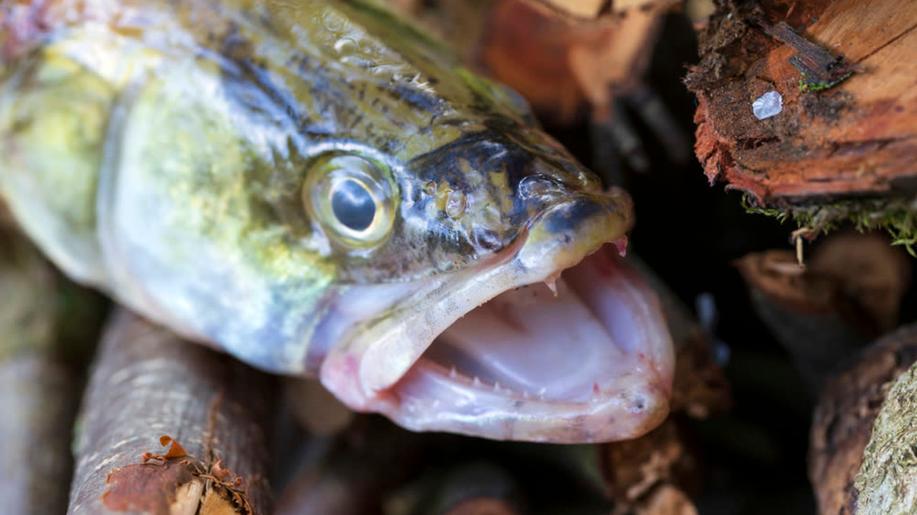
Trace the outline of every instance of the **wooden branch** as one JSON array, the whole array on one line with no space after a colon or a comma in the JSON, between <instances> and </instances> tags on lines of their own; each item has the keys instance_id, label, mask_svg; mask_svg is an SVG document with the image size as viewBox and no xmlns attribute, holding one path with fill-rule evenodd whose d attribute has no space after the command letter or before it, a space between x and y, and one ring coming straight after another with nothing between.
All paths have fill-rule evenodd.
<instances>
[{"instance_id":1,"label":"wooden branch","mask_svg":"<svg viewBox=\"0 0 917 515\"><path fill-rule=\"evenodd\" d=\"M71 491L70 514L94 514L127 511L161 514L198 513L253 514L269 513L270 503L267 481L269 424L274 396L274 380L229 358L198 345L180 340L169 332L122 310L112 318L97 358L81 414L82 425L76 449L77 467Z\"/></svg>"},{"instance_id":2,"label":"wooden branch","mask_svg":"<svg viewBox=\"0 0 917 515\"><path fill-rule=\"evenodd\" d=\"M859 503L854 486L855 476L864 464L864 455L871 432L884 431L885 426L878 424L877 416L888 396L890 382L909 368L917 359L917 326L911 325L889 334L864 351L853 365L837 374L826 384L815 412L810 436L809 477L815 489L820 514L861 513L854 508ZM911 439L902 440L907 445L913 444L914 433L912 428ZM891 511L879 510L862 513L891 513ZM885 467L886 474L894 467Z\"/></svg>"},{"instance_id":3,"label":"wooden branch","mask_svg":"<svg viewBox=\"0 0 917 515\"><path fill-rule=\"evenodd\" d=\"M761 203L780 206L830 201L839 197L889 195L913 197L917 194L917 74L917 11L909 0L881 0L873 2L842 0L833 2L789 2L767 1L753 3L723 2L702 36L701 63L692 69L685 82L698 97L696 152L710 181L723 180L733 187L747 192ZM782 111L771 117L759 120L753 113L752 102L771 90L782 96Z\"/></svg>"},{"instance_id":4,"label":"wooden branch","mask_svg":"<svg viewBox=\"0 0 917 515\"><path fill-rule=\"evenodd\" d=\"M635 507L645 506L651 502L655 490L661 487L669 487L683 493L688 492L697 493L700 489L700 473L698 455L686 444L684 432L673 419L669 419L661 426L637 440L602 446L600 450L601 469L609 492L619 507Z\"/></svg>"}]
</instances>

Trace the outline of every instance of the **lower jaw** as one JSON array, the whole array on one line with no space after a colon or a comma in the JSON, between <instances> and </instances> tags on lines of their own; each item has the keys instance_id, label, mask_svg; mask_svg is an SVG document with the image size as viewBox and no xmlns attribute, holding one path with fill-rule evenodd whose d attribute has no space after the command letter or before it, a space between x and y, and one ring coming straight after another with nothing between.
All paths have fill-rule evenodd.
<instances>
[{"instance_id":1,"label":"lower jaw","mask_svg":"<svg viewBox=\"0 0 917 515\"><path fill-rule=\"evenodd\" d=\"M671 342L656 298L632 269L615 256L609 245L564 274L560 282L561 297L571 294L590 299L578 299L594 309L605 313L591 313L596 318L602 317L607 342L588 341L589 338L580 338L565 349L560 339L565 334L575 333L586 323L567 313L553 321L567 324L549 335L543 332L552 325L549 311L531 313L532 307L509 314L516 318L534 318L534 330L498 343L491 341L465 346L448 343L450 339L474 338L476 329L485 334L500 333L501 327L486 328L487 324L501 325L495 316L476 310L447 330L397 383L378 393L365 408L383 413L411 430L449 431L496 439L577 443L631 439L655 427L667 414L673 364ZM523 367L512 370L512 377L490 370L460 365L450 366L450 356L442 350L451 347L475 355L473 361L488 361L488 352L504 352L504 363L511 369L513 353L533 366L528 378ZM503 295L524 297L527 290L533 289L533 295L550 295L544 285L533 285L519 291L502 295L490 302L499 304ZM571 311L565 300L547 300Z\"/></svg>"}]
</instances>

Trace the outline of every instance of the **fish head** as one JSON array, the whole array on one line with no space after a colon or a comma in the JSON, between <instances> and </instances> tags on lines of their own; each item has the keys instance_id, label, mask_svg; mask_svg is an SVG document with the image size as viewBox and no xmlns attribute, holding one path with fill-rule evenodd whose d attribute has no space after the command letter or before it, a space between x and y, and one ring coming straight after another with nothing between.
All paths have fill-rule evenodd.
<instances>
[{"instance_id":1,"label":"fish head","mask_svg":"<svg viewBox=\"0 0 917 515\"><path fill-rule=\"evenodd\" d=\"M460 135L408 160L385 165L363 157L333 153L318 166L340 166L337 172L325 172L329 186L308 184L303 193L317 231L328 235L330 248L340 256L339 283L309 349L323 385L355 410L383 413L409 429L457 432L490 438L559 442L607 441L635 437L654 427L667 415L673 368L671 341L656 297L622 258L633 216L630 198L622 189L603 189L598 179L540 130L521 121L492 125ZM365 191L384 191L371 209L368 202L341 199L336 212L334 199L349 190L334 173L350 174L355 167L358 178L370 167L382 179ZM354 241L339 226L359 218L365 216L359 226L372 233L378 223L384 235L371 234L371 242Z\"/></svg>"},{"instance_id":2,"label":"fish head","mask_svg":"<svg viewBox=\"0 0 917 515\"><path fill-rule=\"evenodd\" d=\"M382 413L408 429L455 432L497 439L566 442L608 441L635 437L655 427L667 414L673 371L672 343L656 296L621 257L634 219L631 200L624 190L603 188L601 181L537 126L525 101L509 89L475 75L438 52L435 43L361 2L348 2L314 16L325 31L334 28L322 48L332 49L347 86L309 89L309 97L329 95L327 104L338 106L333 120L349 129L319 145L310 145L301 197L314 234L335 271L308 349L307 366L333 394L354 410ZM295 28L308 23L292 11L286 17ZM333 100L349 98L347 107Z\"/></svg>"}]
</instances>

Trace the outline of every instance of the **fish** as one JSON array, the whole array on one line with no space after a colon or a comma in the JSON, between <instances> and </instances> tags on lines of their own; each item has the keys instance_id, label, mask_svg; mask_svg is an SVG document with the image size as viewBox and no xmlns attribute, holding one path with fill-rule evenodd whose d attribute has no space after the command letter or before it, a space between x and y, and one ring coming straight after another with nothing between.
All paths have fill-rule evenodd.
<instances>
[{"instance_id":1,"label":"fish","mask_svg":"<svg viewBox=\"0 0 917 515\"><path fill-rule=\"evenodd\" d=\"M511 89L471 72L442 44L370 1L49 0L6 4L0 26L0 191L18 225L64 273L189 340L212 346L258 368L277 374L315 377L351 410L380 413L409 430L452 432L493 439L565 443L599 442L635 438L656 426L667 416L674 365L672 342L657 297L622 256L633 221L632 201L623 189L607 187L539 127L527 103Z\"/></svg>"}]
</instances>

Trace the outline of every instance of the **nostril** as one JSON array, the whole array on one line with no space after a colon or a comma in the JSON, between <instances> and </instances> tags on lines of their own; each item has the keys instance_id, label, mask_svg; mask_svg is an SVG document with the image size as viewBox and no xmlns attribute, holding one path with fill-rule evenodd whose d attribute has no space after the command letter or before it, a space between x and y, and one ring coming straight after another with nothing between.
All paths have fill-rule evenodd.
<instances>
[{"instance_id":1,"label":"nostril","mask_svg":"<svg viewBox=\"0 0 917 515\"><path fill-rule=\"evenodd\" d=\"M564 185L558 179L542 174L535 174L526 177L521 180L518 186L518 195L522 200L537 199L549 200L564 193Z\"/></svg>"}]
</instances>

